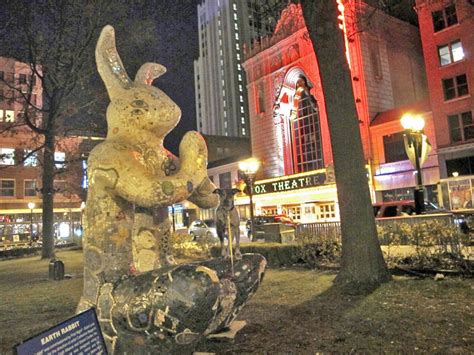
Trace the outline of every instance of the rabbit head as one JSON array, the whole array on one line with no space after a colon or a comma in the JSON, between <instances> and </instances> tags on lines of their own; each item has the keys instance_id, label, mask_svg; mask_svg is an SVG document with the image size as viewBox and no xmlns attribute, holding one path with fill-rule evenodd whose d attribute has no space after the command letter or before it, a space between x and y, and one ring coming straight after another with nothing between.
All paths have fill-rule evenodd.
<instances>
[{"instance_id":1,"label":"rabbit head","mask_svg":"<svg viewBox=\"0 0 474 355\"><path fill-rule=\"evenodd\" d=\"M156 63L145 63L138 71L134 81L131 81L125 70L116 48L114 28L108 25L103 28L97 44L95 53L98 71L106 86L111 101L107 109L108 135L114 136L131 135L135 132L144 130L153 133L158 138L162 138L177 125L181 116L181 112L178 106L164 93L152 85L153 80L166 72L166 67Z\"/></svg>"}]
</instances>

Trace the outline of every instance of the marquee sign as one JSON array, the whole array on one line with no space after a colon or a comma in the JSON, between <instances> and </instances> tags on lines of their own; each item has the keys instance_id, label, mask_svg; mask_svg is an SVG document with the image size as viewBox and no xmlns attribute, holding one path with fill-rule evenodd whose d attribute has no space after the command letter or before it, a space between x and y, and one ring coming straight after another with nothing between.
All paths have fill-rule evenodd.
<instances>
[{"instance_id":1,"label":"marquee sign","mask_svg":"<svg viewBox=\"0 0 474 355\"><path fill-rule=\"evenodd\" d=\"M255 183L253 190L253 194L257 195L269 193L282 192L295 190L323 185L327 179L325 171L318 173L297 177L289 177L285 179L264 182L262 183Z\"/></svg>"}]
</instances>

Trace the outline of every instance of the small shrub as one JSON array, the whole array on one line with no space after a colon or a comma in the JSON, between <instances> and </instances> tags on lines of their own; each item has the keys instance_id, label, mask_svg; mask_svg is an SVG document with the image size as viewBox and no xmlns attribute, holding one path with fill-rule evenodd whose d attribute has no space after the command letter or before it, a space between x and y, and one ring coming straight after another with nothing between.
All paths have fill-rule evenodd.
<instances>
[{"instance_id":1,"label":"small shrub","mask_svg":"<svg viewBox=\"0 0 474 355\"><path fill-rule=\"evenodd\" d=\"M386 245L386 262L391 266L401 264L420 269L433 268L438 268L459 269L468 270L470 265L466 262L469 258L469 236L460 232L456 225L437 220L430 220L417 223L409 223L403 222L376 226L381 245ZM414 254L408 257L401 257L397 258L391 255L391 250L400 245L409 245L413 246Z\"/></svg>"},{"instance_id":2,"label":"small shrub","mask_svg":"<svg viewBox=\"0 0 474 355\"><path fill-rule=\"evenodd\" d=\"M193 237L185 233L178 233L174 232L176 233L172 233L171 240L171 246L173 254L178 257L190 257L194 256L201 257L210 257L210 248L216 244L215 238L209 237L200 237L197 241L193 241Z\"/></svg>"},{"instance_id":3,"label":"small shrub","mask_svg":"<svg viewBox=\"0 0 474 355\"><path fill-rule=\"evenodd\" d=\"M328 265L338 264L341 256L341 245L338 237L336 233L328 233L324 235L314 235L308 232L299 234L297 238L298 252L298 258L312 268L317 268Z\"/></svg>"}]
</instances>

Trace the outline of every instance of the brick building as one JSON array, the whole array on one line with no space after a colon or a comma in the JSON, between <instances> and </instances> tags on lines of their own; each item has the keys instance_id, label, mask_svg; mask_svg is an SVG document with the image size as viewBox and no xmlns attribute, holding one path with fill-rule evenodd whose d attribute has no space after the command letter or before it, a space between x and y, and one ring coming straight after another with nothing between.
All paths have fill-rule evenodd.
<instances>
[{"instance_id":1,"label":"brick building","mask_svg":"<svg viewBox=\"0 0 474 355\"><path fill-rule=\"evenodd\" d=\"M456 172L460 175L474 175L474 124L473 120L474 100L472 93L474 86L474 6L473 1L465 0L450 1L442 0L432 1L422 0L417 0L416 5L423 48L431 106L438 150L440 177L445 178L449 177Z\"/></svg>"},{"instance_id":2,"label":"brick building","mask_svg":"<svg viewBox=\"0 0 474 355\"><path fill-rule=\"evenodd\" d=\"M332 169L332 156L323 91L320 80L317 60L299 6L292 4L284 10L274 34L246 51L245 69L247 74L252 145L252 154L263 162L255 190L256 213L287 213L301 221L338 220L337 196ZM391 187L374 183L372 177L385 161L372 147L371 125L380 113L402 106L408 106L427 98L426 84L421 45L417 28L359 2L347 2L344 11L347 57L350 67L362 141L374 200L381 197L383 190ZM297 81L302 76L308 81L310 94L314 97L317 105L298 99ZM392 133L394 127L383 126L377 133L382 135ZM398 119L395 129L401 130ZM249 203L244 199L240 199L239 203ZM371 21L360 21L369 17Z\"/></svg>"},{"instance_id":3,"label":"brick building","mask_svg":"<svg viewBox=\"0 0 474 355\"><path fill-rule=\"evenodd\" d=\"M31 103L40 108L42 107L42 89L39 79L32 75L29 65L9 58L0 57L0 241L13 241L29 237L31 226L34 233L41 233L41 214L42 203L40 191L41 185L41 150L36 151L42 145L42 138L25 125L22 118L25 108L25 104L18 89L25 93L32 86ZM57 230L57 236L68 236L72 234L72 230L77 228L80 222L80 206L81 202L76 190L72 191L66 186L75 185L80 178L81 173L79 168L78 174L61 174L54 183L60 193L55 194L55 218ZM55 156L56 161L66 160L66 153L76 152L82 139L74 137L69 137L58 140L57 149ZM32 210L28 207L28 203L35 203Z\"/></svg>"}]
</instances>

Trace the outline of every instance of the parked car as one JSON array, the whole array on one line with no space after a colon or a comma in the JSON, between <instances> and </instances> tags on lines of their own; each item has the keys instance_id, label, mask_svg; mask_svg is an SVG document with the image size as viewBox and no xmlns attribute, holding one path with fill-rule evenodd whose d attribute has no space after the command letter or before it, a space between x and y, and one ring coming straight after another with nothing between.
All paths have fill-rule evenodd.
<instances>
[{"instance_id":1,"label":"parked car","mask_svg":"<svg viewBox=\"0 0 474 355\"><path fill-rule=\"evenodd\" d=\"M373 205L374 213L375 218L381 218L402 216L415 215L415 204L413 200L402 200L400 201L391 201L387 202L377 203ZM432 203L428 201L424 201L425 210L424 214L441 213L449 213L449 211L443 209Z\"/></svg>"},{"instance_id":2,"label":"parked car","mask_svg":"<svg viewBox=\"0 0 474 355\"><path fill-rule=\"evenodd\" d=\"M296 228L298 223L294 221L291 217L284 215L265 215L261 216L254 216L254 229L257 234L259 231L263 232L263 225L270 223L280 223ZM247 235L250 236L251 234L251 222L249 218L246 223Z\"/></svg>"},{"instance_id":3,"label":"parked car","mask_svg":"<svg viewBox=\"0 0 474 355\"><path fill-rule=\"evenodd\" d=\"M195 240L204 236L217 238L218 236L217 235L216 228L214 220L196 220L191 223L191 224L188 230L188 234L192 236L194 241Z\"/></svg>"}]
</instances>

